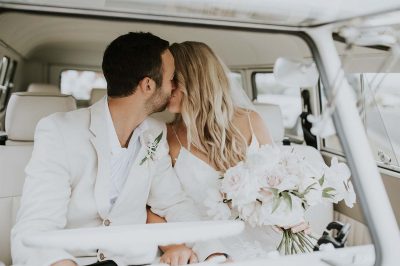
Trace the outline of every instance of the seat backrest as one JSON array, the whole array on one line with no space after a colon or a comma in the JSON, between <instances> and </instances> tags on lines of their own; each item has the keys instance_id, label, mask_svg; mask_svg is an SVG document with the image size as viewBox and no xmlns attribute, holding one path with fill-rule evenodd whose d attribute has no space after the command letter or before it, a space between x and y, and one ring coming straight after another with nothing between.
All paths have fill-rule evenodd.
<instances>
[{"instance_id":1,"label":"seat backrest","mask_svg":"<svg viewBox=\"0 0 400 266\"><path fill-rule=\"evenodd\" d=\"M279 106L277 105L262 103L254 103L256 111L257 111L263 120L267 127L269 131L274 142L276 142L281 143L284 137L284 131L283 118L281 110Z\"/></svg>"},{"instance_id":2,"label":"seat backrest","mask_svg":"<svg viewBox=\"0 0 400 266\"><path fill-rule=\"evenodd\" d=\"M14 93L10 98L6 111L5 128L8 138L5 145L31 145L33 140L36 125L40 119L56 112L64 112L74 110L76 109L76 103L74 97L67 95L43 93L28 93Z\"/></svg>"},{"instance_id":3,"label":"seat backrest","mask_svg":"<svg viewBox=\"0 0 400 266\"><path fill-rule=\"evenodd\" d=\"M89 104L91 105L95 103L101 99L107 94L107 90L106 89L94 88L93 88L91 92L91 94Z\"/></svg>"},{"instance_id":4,"label":"seat backrest","mask_svg":"<svg viewBox=\"0 0 400 266\"><path fill-rule=\"evenodd\" d=\"M24 170L27 164L30 159L33 147L34 133L37 122L42 118L56 112L64 112L76 109L76 104L74 98L70 96L58 94L40 93L14 93L11 97L6 112L6 131L9 139L4 146L0 146L0 218L0 261L2 261L7 265L11 265L10 242L10 231L15 222L16 215L19 205L25 178Z\"/></svg>"},{"instance_id":5,"label":"seat backrest","mask_svg":"<svg viewBox=\"0 0 400 266\"><path fill-rule=\"evenodd\" d=\"M48 93L61 93L59 87L55 85L51 84L31 83L28 87L27 92L32 92L37 93L35 92Z\"/></svg>"},{"instance_id":6,"label":"seat backrest","mask_svg":"<svg viewBox=\"0 0 400 266\"><path fill-rule=\"evenodd\" d=\"M0 211L0 260L7 265L11 265L10 240L10 232L15 222L17 210L18 210L22 193L23 185L25 178L24 168L30 159L33 147L32 145L26 145L24 146L0 146Z\"/></svg>"}]
</instances>

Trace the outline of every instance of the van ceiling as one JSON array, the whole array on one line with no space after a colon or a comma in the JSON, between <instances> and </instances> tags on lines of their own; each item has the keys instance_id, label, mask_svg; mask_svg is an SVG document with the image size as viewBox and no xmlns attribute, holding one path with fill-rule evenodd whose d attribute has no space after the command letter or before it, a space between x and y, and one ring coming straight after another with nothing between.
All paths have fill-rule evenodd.
<instances>
[{"instance_id":1,"label":"van ceiling","mask_svg":"<svg viewBox=\"0 0 400 266\"><path fill-rule=\"evenodd\" d=\"M203 28L168 24L119 20L61 16L12 12L5 12L0 14L0 41L12 48L21 55L24 59L28 60L62 64L75 64L100 66L103 52L107 44L119 35L132 31L147 31L166 39L171 42L180 42L188 40L201 41L210 45L223 60L230 66L241 65L261 65L272 64L278 56L285 56L295 58L311 57L310 51L304 41L297 37L287 35Z\"/></svg>"},{"instance_id":2,"label":"van ceiling","mask_svg":"<svg viewBox=\"0 0 400 266\"><path fill-rule=\"evenodd\" d=\"M262 25L277 25L293 27L312 26L346 20L351 18L391 11L400 8L399 0L386 0L382 1L372 0L320 0L316 1L304 0L208 0L94 0L87 1L81 0L1 0L0 6L28 10L50 10L69 13L80 14L100 13L114 17L134 17L151 16L155 19L170 17L176 20L194 19L207 21L211 20L223 22L255 23Z\"/></svg>"}]
</instances>

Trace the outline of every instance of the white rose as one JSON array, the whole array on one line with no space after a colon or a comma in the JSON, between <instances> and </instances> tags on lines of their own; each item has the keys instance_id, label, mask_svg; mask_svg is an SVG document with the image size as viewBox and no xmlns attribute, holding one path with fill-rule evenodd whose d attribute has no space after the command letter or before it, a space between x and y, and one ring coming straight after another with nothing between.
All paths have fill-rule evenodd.
<instances>
[{"instance_id":1,"label":"white rose","mask_svg":"<svg viewBox=\"0 0 400 266\"><path fill-rule=\"evenodd\" d=\"M270 188L261 188L258 195L258 199L262 202L272 201L274 196L273 193L268 189Z\"/></svg>"},{"instance_id":2,"label":"white rose","mask_svg":"<svg viewBox=\"0 0 400 266\"><path fill-rule=\"evenodd\" d=\"M302 203L301 199L295 196L291 195L292 203L292 209L289 204L286 200L282 199L277 209L273 213L272 211L274 206L274 202L267 202L262 204L261 211L261 217L263 217L264 225L277 225L282 227L287 226L292 226L298 224L303 221L304 217L304 209L301 203Z\"/></svg>"},{"instance_id":3,"label":"white rose","mask_svg":"<svg viewBox=\"0 0 400 266\"><path fill-rule=\"evenodd\" d=\"M232 205L233 207L250 203L256 201L257 196L260 188L257 178L252 175L251 170L244 166L242 162L236 166L229 169L227 171L224 175L224 177L221 182L221 191L226 194L227 198L232 200Z\"/></svg>"},{"instance_id":4,"label":"white rose","mask_svg":"<svg viewBox=\"0 0 400 266\"><path fill-rule=\"evenodd\" d=\"M253 227L260 226L262 225L262 220L260 220L261 203L259 203L258 201L243 205L238 207L239 217Z\"/></svg>"},{"instance_id":5,"label":"white rose","mask_svg":"<svg viewBox=\"0 0 400 266\"><path fill-rule=\"evenodd\" d=\"M300 177L295 175L288 175L282 178L282 182L276 187L280 193L281 192L287 190L297 190L299 186L300 182Z\"/></svg>"},{"instance_id":6,"label":"white rose","mask_svg":"<svg viewBox=\"0 0 400 266\"><path fill-rule=\"evenodd\" d=\"M299 188L299 192L301 193L305 193L304 198L307 203L309 206L313 206L318 204L322 202L322 188L316 179L315 179L308 177L304 177L302 181ZM306 194L305 191L308 190Z\"/></svg>"},{"instance_id":7,"label":"white rose","mask_svg":"<svg viewBox=\"0 0 400 266\"><path fill-rule=\"evenodd\" d=\"M299 186L300 181L300 177L295 175L293 175L287 172L285 167L282 165L278 165L269 171L267 171L263 173L258 176L259 182L261 187L268 188L273 188L278 189L279 192L287 190L293 190L298 188Z\"/></svg>"},{"instance_id":8,"label":"white rose","mask_svg":"<svg viewBox=\"0 0 400 266\"><path fill-rule=\"evenodd\" d=\"M251 151L246 154L245 164L248 168L252 170L253 173L257 175L261 173L269 170L279 163L279 158L280 151L277 147L269 145L264 145L255 151Z\"/></svg>"}]
</instances>

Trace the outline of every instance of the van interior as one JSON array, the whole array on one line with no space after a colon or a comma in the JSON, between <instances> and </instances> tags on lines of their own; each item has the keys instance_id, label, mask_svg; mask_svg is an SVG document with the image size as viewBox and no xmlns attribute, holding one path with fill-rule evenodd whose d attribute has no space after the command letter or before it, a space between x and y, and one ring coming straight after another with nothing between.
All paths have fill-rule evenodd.
<instances>
[{"instance_id":1,"label":"van interior","mask_svg":"<svg viewBox=\"0 0 400 266\"><path fill-rule=\"evenodd\" d=\"M288 58L300 61L313 62L313 53L306 39L299 35L277 30L220 27L216 26L153 20L138 18L126 18L88 14L84 15L45 11L38 8L29 11L0 7L0 201L0 260L7 265L11 265L10 244L10 230L14 224L24 181L24 169L31 155L36 124L42 118L54 112L63 112L88 107L106 95L106 84L101 67L103 53L107 45L118 36L130 32L150 32L173 43L189 40L203 42L210 46L215 52L231 68L230 78L237 81L252 101L268 127L275 142L296 146L311 147L329 164L333 155L346 162L341 143L335 134L326 137L314 136L310 131L305 118L310 114L321 114L326 106L322 83L318 80L313 87L290 86L279 83L274 74L274 65L278 58ZM389 198L398 222L400 222L400 142L396 119L400 114L400 93L391 89L400 82L398 62L387 74L390 81L382 84L382 94L364 114L364 123ZM371 81L381 71L380 66L391 53L385 46L364 47L345 44L339 28L335 34L335 44L349 78L362 94L370 90ZM352 225L345 245L350 246L372 244L369 230L357 199L356 205L351 209L342 203L325 206L310 216L310 222L321 235L328 221L338 221ZM153 116L168 123L174 116L166 111Z\"/></svg>"}]
</instances>

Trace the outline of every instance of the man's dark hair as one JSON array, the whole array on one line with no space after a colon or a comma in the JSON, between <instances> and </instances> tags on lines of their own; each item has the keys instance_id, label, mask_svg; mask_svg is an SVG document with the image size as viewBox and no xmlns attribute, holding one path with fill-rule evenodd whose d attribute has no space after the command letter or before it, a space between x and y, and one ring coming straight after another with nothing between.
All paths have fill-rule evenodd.
<instances>
[{"instance_id":1,"label":"man's dark hair","mask_svg":"<svg viewBox=\"0 0 400 266\"><path fill-rule=\"evenodd\" d=\"M131 32L117 38L109 44L104 53L102 65L103 72L107 83L107 95L113 97L123 97L128 96L134 93L137 86L142 79L146 77L153 79L159 88L162 83L162 62L161 55L169 46L169 42L158 37L150 33L136 32L138 33Z\"/></svg>"}]
</instances>

